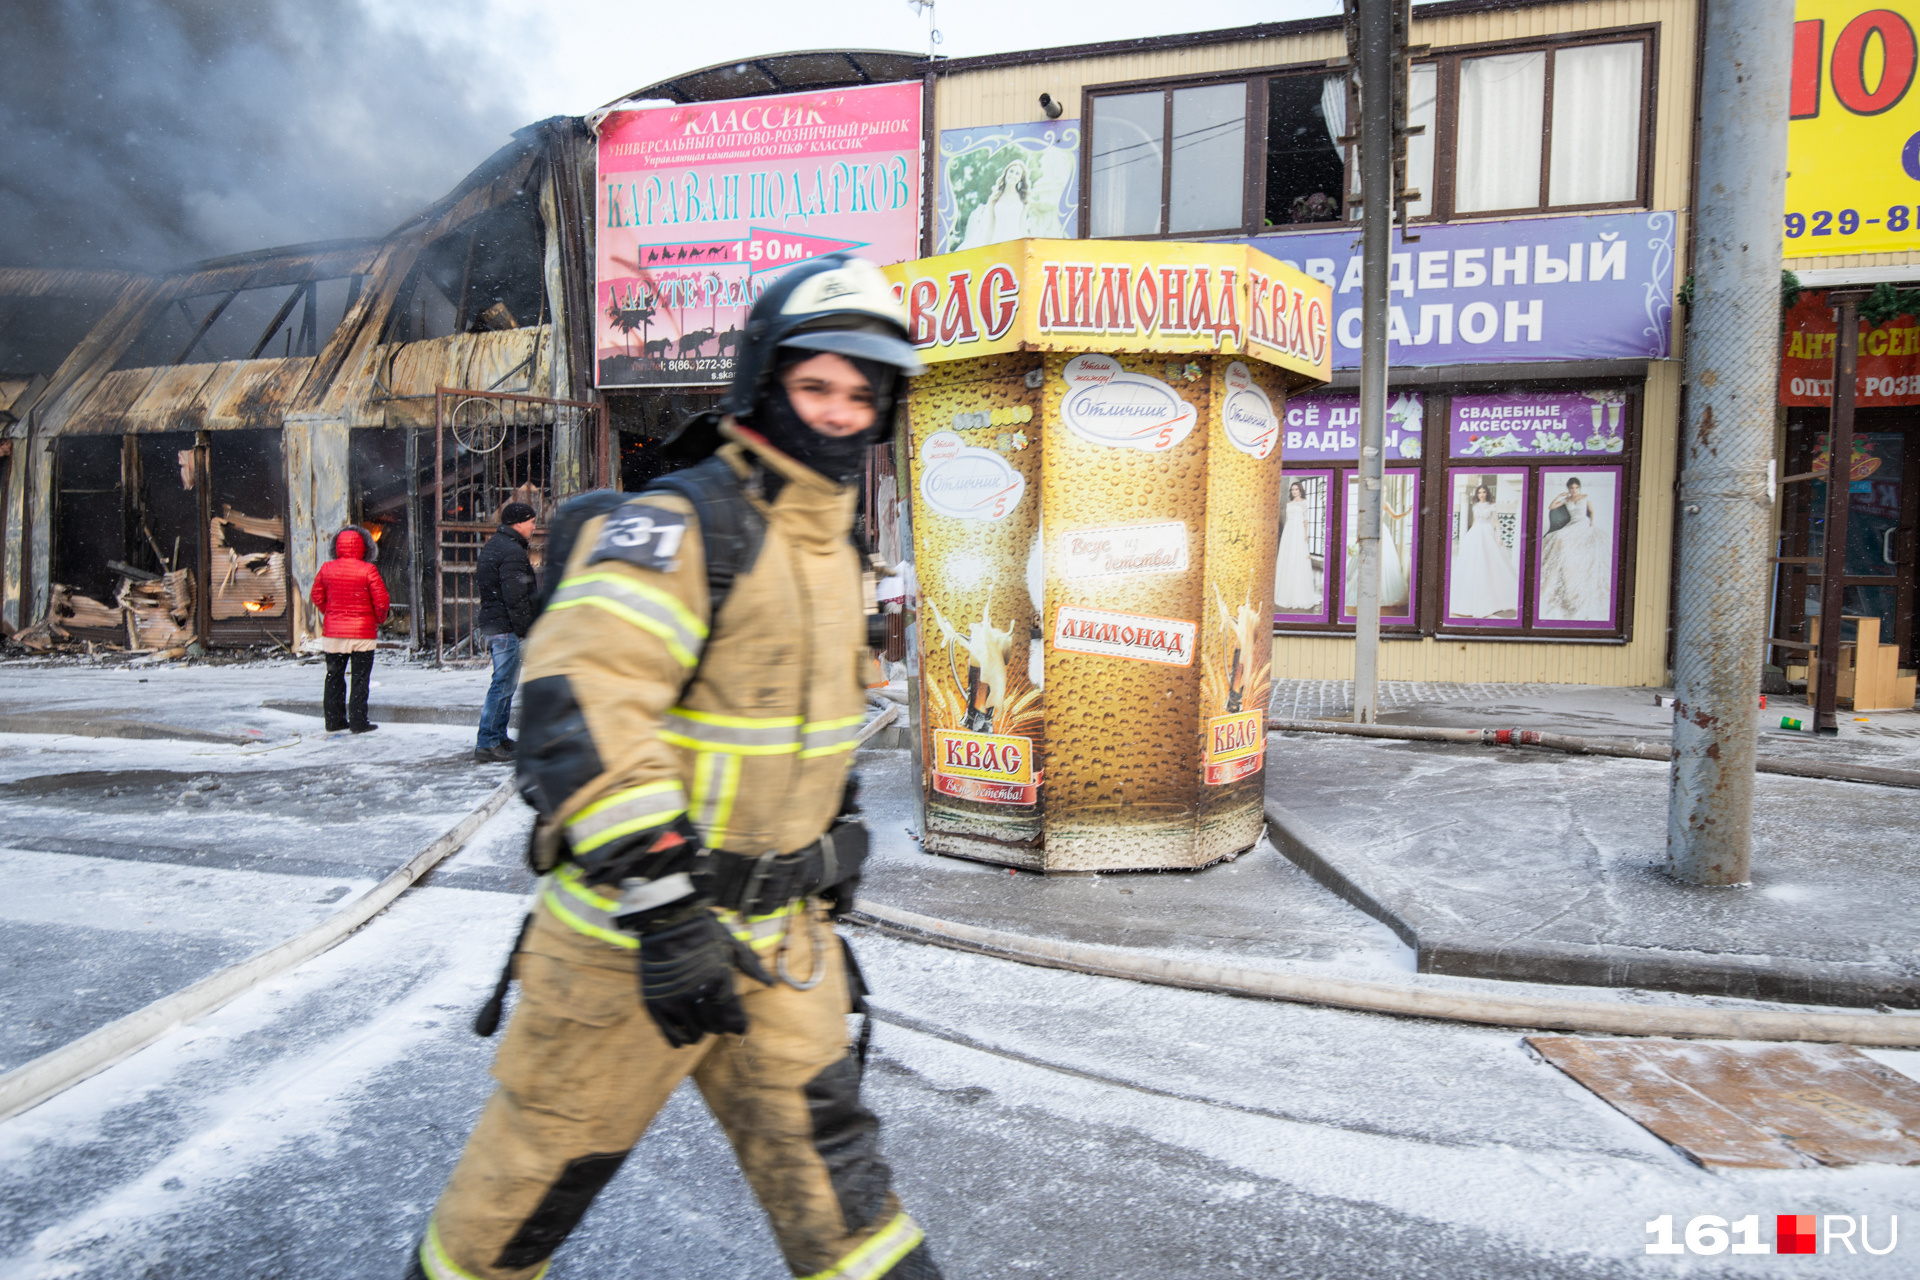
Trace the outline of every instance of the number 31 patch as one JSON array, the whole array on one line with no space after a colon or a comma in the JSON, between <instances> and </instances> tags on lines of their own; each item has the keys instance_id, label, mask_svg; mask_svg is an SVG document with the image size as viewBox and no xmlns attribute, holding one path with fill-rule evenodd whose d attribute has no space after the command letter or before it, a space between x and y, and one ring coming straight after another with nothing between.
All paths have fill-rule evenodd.
<instances>
[{"instance_id":1,"label":"number 31 patch","mask_svg":"<svg viewBox=\"0 0 1920 1280\"><path fill-rule=\"evenodd\" d=\"M615 558L649 570L670 571L677 567L677 552L686 531L687 517L680 513L638 503L627 503L609 515L589 559L589 564Z\"/></svg>"}]
</instances>

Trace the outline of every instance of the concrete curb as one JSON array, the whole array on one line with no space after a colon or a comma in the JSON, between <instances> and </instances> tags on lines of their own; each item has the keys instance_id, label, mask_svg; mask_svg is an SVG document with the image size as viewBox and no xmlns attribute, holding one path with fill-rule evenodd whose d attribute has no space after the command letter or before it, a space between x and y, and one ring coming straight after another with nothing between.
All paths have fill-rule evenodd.
<instances>
[{"instance_id":1,"label":"concrete curb","mask_svg":"<svg viewBox=\"0 0 1920 1280\"><path fill-rule=\"evenodd\" d=\"M430 724L472 728L478 728L482 708L370 704L368 710L369 719L376 723L390 722L398 724ZM315 718L324 718L323 704L317 700L271 699L260 703L262 709ZM517 699L510 718L510 727L518 727L519 708Z\"/></svg>"},{"instance_id":2,"label":"concrete curb","mask_svg":"<svg viewBox=\"0 0 1920 1280\"><path fill-rule=\"evenodd\" d=\"M27 713L0 714L0 733L8 733L144 740L180 740L227 745L254 745L264 741L264 737L222 733L168 724L117 717L87 717L85 712L33 712Z\"/></svg>"},{"instance_id":3,"label":"concrete curb","mask_svg":"<svg viewBox=\"0 0 1920 1280\"><path fill-rule=\"evenodd\" d=\"M436 864L457 850L516 793L513 782L503 782L452 828L368 892L290 940L218 972L0 1076L0 1122L13 1117L84 1080L149 1045L182 1024L221 1007L263 981L337 944L381 911Z\"/></svg>"},{"instance_id":4,"label":"concrete curb","mask_svg":"<svg viewBox=\"0 0 1920 1280\"><path fill-rule=\"evenodd\" d=\"M1599 987L1628 987L1763 1001L1848 1007L1920 1006L1920 977L1857 965L1762 956L1680 952L1660 949L1534 941L1517 943L1459 934L1435 934L1402 917L1365 888L1365 868L1305 818L1270 803L1265 810L1269 837L1276 849L1327 889L1386 926L1416 951L1418 972L1496 980Z\"/></svg>"},{"instance_id":5,"label":"concrete curb","mask_svg":"<svg viewBox=\"0 0 1920 1280\"><path fill-rule=\"evenodd\" d=\"M1107 946L1063 942L961 924L859 899L847 919L906 938L1033 965L1204 991L1389 1014L1491 1025L1605 1034L1853 1044L1883 1047L1920 1047L1920 1015L1841 1014L1667 1006L1604 1001L1548 1000L1530 996L1495 996L1425 989L1412 985L1232 967L1174 959Z\"/></svg>"}]
</instances>

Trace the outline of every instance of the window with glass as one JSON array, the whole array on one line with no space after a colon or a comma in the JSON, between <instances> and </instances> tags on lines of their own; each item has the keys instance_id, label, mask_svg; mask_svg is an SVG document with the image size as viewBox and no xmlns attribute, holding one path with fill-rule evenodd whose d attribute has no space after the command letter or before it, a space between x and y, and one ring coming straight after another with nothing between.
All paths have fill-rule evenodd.
<instances>
[{"instance_id":1,"label":"window with glass","mask_svg":"<svg viewBox=\"0 0 1920 1280\"><path fill-rule=\"evenodd\" d=\"M1389 397L1381 507L1381 621L1385 631L1446 636L1623 639L1628 635L1632 596L1638 392L1634 387L1601 385L1566 388L1522 387L1428 395L1400 391ZM1275 574L1274 619L1276 630L1348 631L1357 613L1358 419L1358 396L1322 393L1289 401L1283 435L1282 524Z\"/></svg>"},{"instance_id":2,"label":"window with glass","mask_svg":"<svg viewBox=\"0 0 1920 1280\"><path fill-rule=\"evenodd\" d=\"M1135 237L1236 231L1245 221L1245 161L1249 95L1246 81L1236 81L1094 97L1092 104L1092 138L1088 154L1088 224L1094 237Z\"/></svg>"},{"instance_id":3,"label":"window with glass","mask_svg":"<svg viewBox=\"0 0 1920 1280\"><path fill-rule=\"evenodd\" d=\"M1648 41L1639 39L1456 59L1452 212L1462 214L1600 207L1638 202L1642 188L1645 99L1643 80Z\"/></svg>"},{"instance_id":4,"label":"window with glass","mask_svg":"<svg viewBox=\"0 0 1920 1280\"><path fill-rule=\"evenodd\" d=\"M1088 87L1089 141L1083 152L1083 226L1091 237L1140 238L1244 234L1358 216L1358 156L1349 125L1357 104L1344 71L1317 68L1240 74L1234 78ZM1652 102L1648 72L1656 38L1648 29L1626 29L1537 42L1442 51L1414 64L1409 74L1408 217L1434 219L1636 206L1645 204Z\"/></svg>"}]
</instances>

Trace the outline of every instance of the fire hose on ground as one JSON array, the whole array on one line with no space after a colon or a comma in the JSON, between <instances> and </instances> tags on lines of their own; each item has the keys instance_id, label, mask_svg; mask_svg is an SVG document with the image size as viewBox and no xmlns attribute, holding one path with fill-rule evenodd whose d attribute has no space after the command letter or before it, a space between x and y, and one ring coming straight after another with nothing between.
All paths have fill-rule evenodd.
<instances>
[{"instance_id":1,"label":"fire hose on ground","mask_svg":"<svg viewBox=\"0 0 1920 1280\"><path fill-rule=\"evenodd\" d=\"M1425 741L1467 745L1533 747L1571 753L1666 762L1672 759L1671 747L1654 743L1592 739L1544 731L1518 729L1465 729L1370 725L1321 720L1269 719L1269 732L1306 732L1403 741ZM1859 765L1841 765L1763 756L1756 759L1756 772L1920 790L1920 772Z\"/></svg>"}]
</instances>

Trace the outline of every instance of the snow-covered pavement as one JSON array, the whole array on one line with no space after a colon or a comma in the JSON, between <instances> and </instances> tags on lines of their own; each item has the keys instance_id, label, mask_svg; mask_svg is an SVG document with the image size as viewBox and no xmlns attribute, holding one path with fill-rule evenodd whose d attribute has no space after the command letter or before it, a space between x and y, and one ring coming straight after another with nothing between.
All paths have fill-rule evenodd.
<instances>
[{"instance_id":1,"label":"snow-covered pavement","mask_svg":"<svg viewBox=\"0 0 1920 1280\"><path fill-rule=\"evenodd\" d=\"M1738 1174L1706 1173L1529 1052L1520 1032L1241 999L1048 970L852 931L874 994L878 1026L866 1085L905 1201L926 1227L948 1277L1174 1278L1775 1276L1803 1266L1838 1276L1909 1277L1920 1241L1920 1169L1860 1168ZM394 1277L489 1091L492 1045L469 1031L525 911L527 809L513 801L456 855L347 941L0 1126L0 1279ZM195 673L170 690L174 718L260 734L252 746L0 734L0 960L0 1069L12 1066L311 925L449 827L505 775L470 765L470 729L395 722L365 738L324 739L313 720L259 708L309 672L244 668L244 691ZM1160 952L1476 986L1411 974L1404 945L1266 849L1206 876L1041 880L918 854L902 836L904 761L881 752L865 760L877 846L867 890L886 902L1016 928L1023 914L1070 938L1119 922L1125 945ZM555 1277L773 1277L784 1274L763 1219L696 1092L682 1089L555 1262ZM1897 1213L1909 1235L1892 1255L1819 1258L1646 1256L1646 1223L1662 1215L1772 1218L1783 1213L1870 1215L1876 1245ZM397 678L422 705L473 680L403 668ZM85 699L121 709L127 674L98 672ZM1260 916L1211 917L1222 892L1266 903ZM1873 1055L1920 1078L1920 1052Z\"/></svg>"},{"instance_id":2,"label":"snow-covered pavement","mask_svg":"<svg viewBox=\"0 0 1920 1280\"><path fill-rule=\"evenodd\" d=\"M1281 1277L1772 1275L1777 1260L1646 1258L1644 1223L1660 1214L1797 1212L1920 1215L1920 1170L1824 1170L1736 1177L1704 1173L1529 1053L1517 1033L1212 996L1023 966L856 933L880 1016L868 1086L903 1193L953 1277ZM525 837L526 810L511 805L436 877L345 943L0 1127L0 1270L5 1277L393 1277L489 1090L490 1044L467 1029L525 909L521 895L440 886L442 876L510 869ZM555 1275L728 1277L783 1274L762 1219L696 1094L683 1089L556 1262ZM1894 1277L1911 1274L1895 1255L1833 1258L1835 1274ZM1884 1054L1881 1059L1920 1073L1920 1054Z\"/></svg>"},{"instance_id":3,"label":"snow-covered pavement","mask_svg":"<svg viewBox=\"0 0 1920 1280\"><path fill-rule=\"evenodd\" d=\"M0 733L0 870L8 889L0 898L0 1069L11 1068L301 930L384 876L453 824L506 776L504 767L474 767L465 730L400 724L371 735L276 734L261 746ZM516 870L475 869L489 887L519 888L525 880Z\"/></svg>"}]
</instances>

